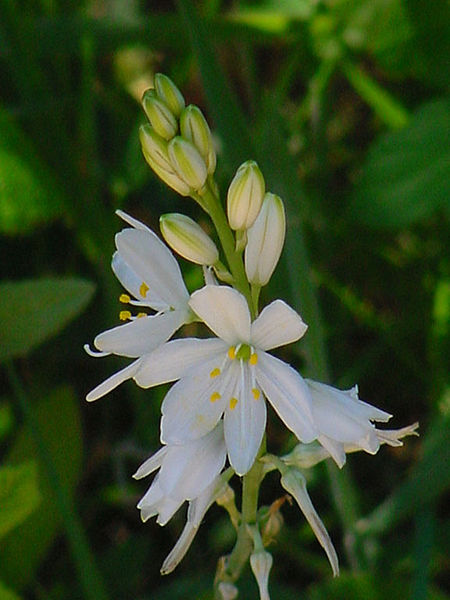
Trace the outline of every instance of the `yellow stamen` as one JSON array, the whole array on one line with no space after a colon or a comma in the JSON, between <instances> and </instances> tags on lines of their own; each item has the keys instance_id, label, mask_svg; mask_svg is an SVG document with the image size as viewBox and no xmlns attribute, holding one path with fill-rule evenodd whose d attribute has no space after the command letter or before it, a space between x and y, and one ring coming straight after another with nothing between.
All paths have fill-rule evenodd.
<instances>
[{"instance_id":1,"label":"yellow stamen","mask_svg":"<svg viewBox=\"0 0 450 600\"><path fill-rule=\"evenodd\" d=\"M210 377L213 378L214 378L220 375L221 371L220 368L216 367L210 373Z\"/></svg>"},{"instance_id":2,"label":"yellow stamen","mask_svg":"<svg viewBox=\"0 0 450 600\"><path fill-rule=\"evenodd\" d=\"M213 403L220 399L221 397L220 393L216 392L214 392L210 397L210 401Z\"/></svg>"},{"instance_id":3,"label":"yellow stamen","mask_svg":"<svg viewBox=\"0 0 450 600\"><path fill-rule=\"evenodd\" d=\"M140 318L145 317L148 315L144 312L140 312L137 314L137 318Z\"/></svg>"},{"instance_id":4,"label":"yellow stamen","mask_svg":"<svg viewBox=\"0 0 450 600\"><path fill-rule=\"evenodd\" d=\"M119 300L121 303L125 303L125 304L129 303L131 299L129 295L124 293L120 295Z\"/></svg>"},{"instance_id":5,"label":"yellow stamen","mask_svg":"<svg viewBox=\"0 0 450 600\"><path fill-rule=\"evenodd\" d=\"M258 361L258 357L256 353L252 353L250 357L249 361L251 365L256 365Z\"/></svg>"},{"instance_id":6,"label":"yellow stamen","mask_svg":"<svg viewBox=\"0 0 450 600\"><path fill-rule=\"evenodd\" d=\"M147 295L147 291L148 293L149 289L148 285L144 282L143 281L139 289L140 295L145 298Z\"/></svg>"},{"instance_id":7,"label":"yellow stamen","mask_svg":"<svg viewBox=\"0 0 450 600\"><path fill-rule=\"evenodd\" d=\"M232 397L230 400L230 410L234 410L238 402L238 399L236 397Z\"/></svg>"},{"instance_id":8,"label":"yellow stamen","mask_svg":"<svg viewBox=\"0 0 450 600\"><path fill-rule=\"evenodd\" d=\"M119 315L119 319L123 321L125 321L131 319L131 312L129 311L123 310L125 311L120 311Z\"/></svg>"},{"instance_id":9,"label":"yellow stamen","mask_svg":"<svg viewBox=\"0 0 450 600\"><path fill-rule=\"evenodd\" d=\"M234 346L230 347L228 351L228 355L231 360L234 360L236 357L236 350Z\"/></svg>"},{"instance_id":10,"label":"yellow stamen","mask_svg":"<svg viewBox=\"0 0 450 600\"><path fill-rule=\"evenodd\" d=\"M253 388L252 391L253 396L255 400L257 400L259 399L261 394L259 389L255 388Z\"/></svg>"}]
</instances>

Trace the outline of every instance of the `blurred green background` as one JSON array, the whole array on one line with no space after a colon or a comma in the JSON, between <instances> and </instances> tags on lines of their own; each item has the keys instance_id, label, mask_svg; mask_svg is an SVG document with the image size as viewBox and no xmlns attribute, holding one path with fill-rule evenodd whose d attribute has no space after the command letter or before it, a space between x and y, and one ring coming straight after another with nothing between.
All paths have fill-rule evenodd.
<instances>
[{"instance_id":1,"label":"blurred green background","mask_svg":"<svg viewBox=\"0 0 450 600\"><path fill-rule=\"evenodd\" d=\"M138 101L158 70L173 78L189 102L199 105L207 116L219 146L218 180L224 193L237 165L252 157L259 162L269 190L283 196L288 210L288 235L282 261L263 299L282 297L298 310L310 327L306 337L284 356L305 374L344 388L359 383L361 398L394 414L392 428L420 421L420 438L409 438L401 449L383 447L376 456L352 455L342 473L323 463L308 473L310 494L336 545L341 561L342 577L333 581L326 557L296 507L282 507L286 525L270 549L275 558L271 581L272 599L439 599L448 598L449 525L443 499L449 483L449 429L450 395L448 386L450 287L448 243L450 206L449 6L445 0L398 0L136 1L1 0L0 13L0 600L210 599L216 560L231 549L234 535L222 509L211 509L186 559L173 575L161 579L158 568L180 533L185 518L181 511L166 527L141 523L135 506L148 484L130 479L139 464L158 447L159 406L165 390L145 391L128 382L92 406L83 401L86 392L126 363L126 359L90 359L81 348L98 333L118 323L120 289L110 269L115 233L123 226L113 211L120 207L156 229L161 212L185 212L209 228L195 203L175 194L156 179L141 156L136 129L145 120ZM274 417L269 426L269 449L274 452L291 448L294 441ZM270 475L263 484L262 502L269 504L283 495L277 477ZM243 575L240 598L258 598L255 585L248 571ZM199 268L182 263L190 290L202 284Z\"/></svg>"}]
</instances>

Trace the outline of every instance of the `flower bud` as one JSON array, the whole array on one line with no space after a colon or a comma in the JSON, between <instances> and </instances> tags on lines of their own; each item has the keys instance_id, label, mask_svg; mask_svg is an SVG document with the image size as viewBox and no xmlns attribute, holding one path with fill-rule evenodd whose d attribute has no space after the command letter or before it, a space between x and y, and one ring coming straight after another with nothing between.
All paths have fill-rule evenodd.
<instances>
[{"instance_id":1,"label":"flower bud","mask_svg":"<svg viewBox=\"0 0 450 600\"><path fill-rule=\"evenodd\" d=\"M193 190L198 191L204 186L207 176L207 171L205 163L203 159L196 148L192 143L180 136L176 136L169 143L168 148L170 160L178 176Z\"/></svg>"},{"instance_id":2,"label":"flower bud","mask_svg":"<svg viewBox=\"0 0 450 600\"><path fill-rule=\"evenodd\" d=\"M162 235L169 246L184 258L199 265L213 265L218 261L219 255L216 245L197 223L188 217L182 214L173 213L160 216L160 227Z\"/></svg>"},{"instance_id":3,"label":"flower bud","mask_svg":"<svg viewBox=\"0 0 450 600\"><path fill-rule=\"evenodd\" d=\"M284 463L290 466L294 466L300 468L310 468L322 461L330 456L325 448L316 443L305 444L301 443L296 445L290 453L282 457L281 457Z\"/></svg>"},{"instance_id":4,"label":"flower bud","mask_svg":"<svg viewBox=\"0 0 450 600\"><path fill-rule=\"evenodd\" d=\"M175 117L178 118L185 106L185 102L183 96L178 88L168 76L157 72L154 79L155 88L157 95L169 108Z\"/></svg>"},{"instance_id":5,"label":"flower bud","mask_svg":"<svg viewBox=\"0 0 450 600\"><path fill-rule=\"evenodd\" d=\"M160 178L168 185L183 196L189 195L191 190L189 186L177 175L171 163L168 151L168 142L156 133L148 123L140 127L139 134L143 153L145 159L149 165Z\"/></svg>"},{"instance_id":6,"label":"flower bud","mask_svg":"<svg viewBox=\"0 0 450 600\"><path fill-rule=\"evenodd\" d=\"M178 126L176 118L167 105L160 99L156 95L154 90L150 89L145 92L142 99L143 108L155 132L163 138L169 140L173 138L177 132Z\"/></svg>"},{"instance_id":7,"label":"flower bud","mask_svg":"<svg viewBox=\"0 0 450 600\"><path fill-rule=\"evenodd\" d=\"M180 118L180 132L183 137L193 143L205 161L209 173L213 173L216 166L216 156L212 140L211 132L207 122L200 109L194 105L190 105L182 111Z\"/></svg>"},{"instance_id":8,"label":"flower bud","mask_svg":"<svg viewBox=\"0 0 450 600\"><path fill-rule=\"evenodd\" d=\"M227 202L227 209L229 224L233 230L245 230L252 226L259 213L264 196L265 190L265 184L263 176L256 162L250 160L243 163L238 169L228 189Z\"/></svg>"},{"instance_id":9,"label":"flower bud","mask_svg":"<svg viewBox=\"0 0 450 600\"><path fill-rule=\"evenodd\" d=\"M263 550L259 550L251 554L250 561L251 568L257 582L260 596L260 600L270 600L268 589L269 576L273 561L271 554Z\"/></svg>"},{"instance_id":10,"label":"flower bud","mask_svg":"<svg viewBox=\"0 0 450 600\"><path fill-rule=\"evenodd\" d=\"M271 193L266 193L260 212L251 228L247 231L248 241L245 251L245 269L249 282L256 285L262 286L267 284L278 262L284 243L286 227L283 202L279 197Z\"/></svg>"},{"instance_id":11,"label":"flower bud","mask_svg":"<svg viewBox=\"0 0 450 600\"><path fill-rule=\"evenodd\" d=\"M235 600L238 596L238 590L235 585L229 582L221 582L218 586L218 591L220 595L220 600Z\"/></svg>"}]
</instances>

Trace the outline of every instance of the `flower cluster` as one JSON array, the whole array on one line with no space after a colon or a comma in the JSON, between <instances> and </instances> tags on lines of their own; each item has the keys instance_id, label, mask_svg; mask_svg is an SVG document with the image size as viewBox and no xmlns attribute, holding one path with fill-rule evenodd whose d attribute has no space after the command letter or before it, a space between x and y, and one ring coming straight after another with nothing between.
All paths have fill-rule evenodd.
<instances>
[{"instance_id":1,"label":"flower cluster","mask_svg":"<svg viewBox=\"0 0 450 600\"><path fill-rule=\"evenodd\" d=\"M362 450L375 455L382 443L398 446L404 436L414 433L416 425L394 431L378 430L373 422L386 422L392 415L360 400L356 386L347 392L302 377L294 368L271 353L274 349L300 340L308 328L296 311L278 298L259 311L259 291L268 283L280 257L286 230L283 201L267 190L263 176L255 161L248 161L239 167L227 191L226 213L222 207L214 177L216 156L209 127L199 108L185 105L184 97L170 79L158 73L155 78L155 88L144 93L143 106L149 122L140 129L143 156L157 175L180 194L192 197L206 211L216 230L221 249L195 221L182 214L163 215L160 220L161 232L167 246L152 230L120 210L116 213L129 225L116 235L112 269L126 291L119 298L126 308L120 312L120 319L127 322L100 334L94 340L95 350L85 349L92 356L120 355L134 360L87 394L87 401L97 400L130 378L142 389L173 382L161 406L161 448L140 467L134 477L138 479L156 472L150 487L137 506L144 521L156 515L158 524L165 525L186 500L189 504L186 525L178 541L162 567L163 574L173 570L186 553L208 508L216 501L227 509L240 537L249 537L253 550L243 554L238 543L227 561L222 561L216 578L218 598L230 593L244 561L249 560L259 586L261 598L268 598L268 577L272 562L257 511L257 491L267 471L278 469L284 489L294 497L327 554L335 576L338 572L337 556L327 532L308 496L303 470L330 456L342 468L348 452ZM290 454L280 457L266 453L267 402L299 442ZM204 267L205 286L189 294L177 261L168 246L185 259ZM172 337L184 324L200 322L213 334L209 338ZM253 484L244 486L243 511L237 511L229 481L235 473Z\"/></svg>"}]
</instances>

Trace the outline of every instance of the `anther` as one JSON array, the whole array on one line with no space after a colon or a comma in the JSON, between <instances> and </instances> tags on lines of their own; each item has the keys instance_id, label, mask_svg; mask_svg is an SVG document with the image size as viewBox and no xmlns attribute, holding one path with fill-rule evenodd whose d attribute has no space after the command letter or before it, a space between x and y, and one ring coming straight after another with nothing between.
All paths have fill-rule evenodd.
<instances>
[{"instance_id":1,"label":"anther","mask_svg":"<svg viewBox=\"0 0 450 600\"><path fill-rule=\"evenodd\" d=\"M144 282L142 282L139 289L140 295L145 298L146 297L149 290L149 289L148 285Z\"/></svg>"},{"instance_id":2,"label":"anther","mask_svg":"<svg viewBox=\"0 0 450 600\"><path fill-rule=\"evenodd\" d=\"M119 300L121 303L128 304L131 300L130 296L128 294L122 293L119 298Z\"/></svg>"},{"instance_id":3,"label":"anther","mask_svg":"<svg viewBox=\"0 0 450 600\"><path fill-rule=\"evenodd\" d=\"M236 397L232 397L230 400L229 407L230 405L230 410L234 410L238 402L238 399Z\"/></svg>"},{"instance_id":4,"label":"anther","mask_svg":"<svg viewBox=\"0 0 450 600\"><path fill-rule=\"evenodd\" d=\"M215 402L221 398L221 394L218 392L213 392L210 397L210 401L213 403Z\"/></svg>"},{"instance_id":5,"label":"anther","mask_svg":"<svg viewBox=\"0 0 450 600\"><path fill-rule=\"evenodd\" d=\"M129 311L123 310L125 311L120 311L119 315L119 319L122 321L125 321L131 319L132 316L130 311Z\"/></svg>"},{"instance_id":6,"label":"anther","mask_svg":"<svg viewBox=\"0 0 450 600\"><path fill-rule=\"evenodd\" d=\"M214 378L220 375L221 371L220 368L216 367L210 373L210 377L213 378Z\"/></svg>"},{"instance_id":7,"label":"anther","mask_svg":"<svg viewBox=\"0 0 450 600\"><path fill-rule=\"evenodd\" d=\"M255 400L257 400L259 399L261 394L259 389L255 388L252 388L252 394Z\"/></svg>"},{"instance_id":8,"label":"anther","mask_svg":"<svg viewBox=\"0 0 450 600\"><path fill-rule=\"evenodd\" d=\"M256 353L252 353L250 357L249 361L251 365L256 365L258 361L258 357Z\"/></svg>"},{"instance_id":9,"label":"anther","mask_svg":"<svg viewBox=\"0 0 450 600\"><path fill-rule=\"evenodd\" d=\"M142 318L148 316L147 313L143 312L139 312L137 315L137 318Z\"/></svg>"},{"instance_id":10,"label":"anther","mask_svg":"<svg viewBox=\"0 0 450 600\"><path fill-rule=\"evenodd\" d=\"M231 360L234 360L236 357L236 350L234 346L231 346L228 351L228 355Z\"/></svg>"}]
</instances>

